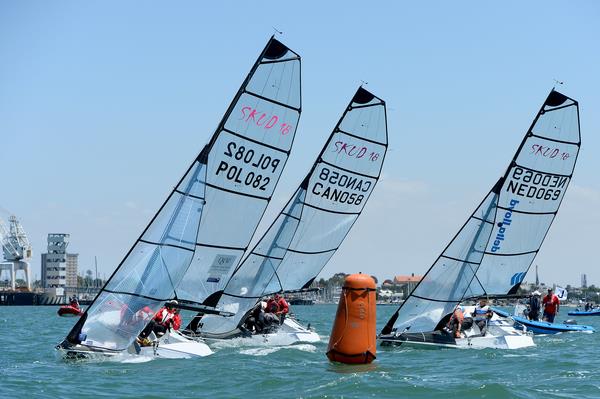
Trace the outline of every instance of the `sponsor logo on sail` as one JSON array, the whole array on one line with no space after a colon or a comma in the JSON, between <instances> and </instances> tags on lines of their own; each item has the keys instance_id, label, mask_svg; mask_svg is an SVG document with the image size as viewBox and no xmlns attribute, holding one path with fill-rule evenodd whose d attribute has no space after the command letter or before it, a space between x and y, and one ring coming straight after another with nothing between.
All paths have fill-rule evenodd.
<instances>
[{"instance_id":1,"label":"sponsor logo on sail","mask_svg":"<svg viewBox=\"0 0 600 399\"><path fill-rule=\"evenodd\" d=\"M511 278L511 285L513 285L513 286L520 283L524 280L526 273L527 272L521 272L514 274Z\"/></svg>"},{"instance_id":2,"label":"sponsor logo on sail","mask_svg":"<svg viewBox=\"0 0 600 399\"><path fill-rule=\"evenodd\" d=\"M504 241L507 228L511 225L512 221L512 217L513 211L520 200L511 199L507 210L504 215L502 222L499 222L498 225L499 228L492 246L490 251L496 253L499 249L500 251L502 241Z\"/></svg>"}]
</instances>

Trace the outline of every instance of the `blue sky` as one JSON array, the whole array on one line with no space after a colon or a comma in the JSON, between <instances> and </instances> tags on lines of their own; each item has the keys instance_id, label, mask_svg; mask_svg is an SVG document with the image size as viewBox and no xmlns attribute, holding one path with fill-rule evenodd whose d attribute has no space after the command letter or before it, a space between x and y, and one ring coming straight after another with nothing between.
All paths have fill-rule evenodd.
<instances>
[{"instance_id":1,"label":"blue sky","mask_svg":"<svg viewBox=\"0 0 600 399\"><path fill-rule=\"evenodd\" d=\"M0 217L6 219L9 211L20 218L34 246L33 270L39 276L39 254L44 251L48 232L71 233L70 251L80 253L80 268L87 269L97 254L101 272L110 274L214 130L240 84L275 27L284 32L279 38L303 57L303 112L290 161L262 225L262 231L299 183L360 82L387 102L390 148L381 181L360 220L322 274L364 271L381 277L425 271L504 170L556 78L566 83L558 89L580 102L582 149L571 187L537 259L542 281L579 284L580 273L588 273L588 282L600 284L600 271L595 249L600 225L600 120L597 113L600 108L600 3L595 1L417 2L228 2L0 1Z\"/></svg>"}]
</instances>

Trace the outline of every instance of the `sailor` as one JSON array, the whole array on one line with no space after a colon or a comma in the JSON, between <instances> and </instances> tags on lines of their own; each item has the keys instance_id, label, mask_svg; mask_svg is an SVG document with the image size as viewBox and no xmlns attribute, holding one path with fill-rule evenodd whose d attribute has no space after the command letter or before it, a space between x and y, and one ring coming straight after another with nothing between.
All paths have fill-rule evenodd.
<instances>
[{"instance_id":1,"label":"sailor","mask_svg":"<svg viewBox=\"0 0 600 399\"><path fill-rule=\"evenodd\" d=\"M475 308L474 312L472 314L475 319L474 322L479 328L483 337L486 333L486 330L488 321L493 315L492 311L487 303L487 298L481 298L479 304Z\"/></svg>"},{"instance_id":2,"label":"sailor","mask_svg":"<svg viewBox=\"0 0 600 399\"><path fill-rule=\"evenodd\" d=\"M255 305L250 314L250 315L244 324L244 327L252 333L256 333L258 334L262 332L264 325L264 310L265 302L261 301Z\"/></svg>"},{"instance_id":3,"label":"sailor","mask_svg":"<svg viewBox=\"0 0 600 399\"><path fill-rule=\"evenodd\" d=\"M139 337L143 343L147 344L147 339L151 332L154 332L157 337L160 337L172 329L179 330L181 324L181 320L178 309L175 307L179 303L175 300L171 300L166 303L164 307L159 310L140 334Z\"/></svg>"},{"instance_id":4,"label":"sailor","mask_svg":"<svg viewBox=\"0 0 600 399\"><path fill-rule=\"evenodd\" d=\"M280 324L283 324L284 321L286 316L289 312L289 305L283 296L278 295L280 294L275 294L274 299L277 304L278 309L275 313L279 316Z\"/></svg>"},{"instance_id":5,"label":"sailor","mask_svg":"<svg viewBox=\"0 0 600 399\"><path fill-rule=\"evenodd\" d=\"M271 297L270 296L267 300L265 308L265 312L268 313L277 313L279 310L279 306L277 302L278 301Z\"/></svg>"},{"instance_id":6,"label":"sailor","mask_svg":"<svg viewBox=\"0 0 600 399\"><path fill-rule=\"evenodd\" d=\"M543 298L542 302L544 310L543 313L543 320L548 322L553 323L556 315L559 313L559 300L557 296L553 294L553 289L548 287L548 294Z\"/></svg>"},{"instance_id":7,"label":"sailor","mask_svg":"<svg viewBox=\"0 0 600 399\"><path fill-rule=\"evenodd\" d=\"M529 309L528 318L531 320L535 321L539 321L540 303L540 299L541 293L537 290L532 293L532 295L529 299L528 303Z\"/></svg>"},{"instance_id":8,"label":"sailor","mask_svg":"<svg viewBox=\"0 0 600 399\"><path fill-rule=\"evenodd\" d=\"M461 333L462 327L464 320L464 316L463 309L459 304L455 309L447 325L447 327L452 333L455 338L461 338Z\"/></svg>"},{"instance_id":9,"label":"sailor","mask_svg":"<svg viewBox=\"0 0 600 399\"><path fill-rule=\"evenodd\" d=\"M72 298L70 298L70 306L76 309L80 309L80 306L77 298L74 294Z\"/></svg>"}]
</instances>

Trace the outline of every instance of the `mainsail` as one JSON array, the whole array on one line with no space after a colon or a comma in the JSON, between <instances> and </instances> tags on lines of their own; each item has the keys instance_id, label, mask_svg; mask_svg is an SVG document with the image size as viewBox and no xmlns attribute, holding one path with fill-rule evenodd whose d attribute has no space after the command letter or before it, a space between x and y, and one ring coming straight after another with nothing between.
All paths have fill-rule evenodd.
<instances>
[{"instance_id":1,"label":"mainsail","mask_svg":"<svg viewBox=\"0 0 600 399\"><path fill-rule=\"evenodd\" d=\"M69 343L81 343L94 348L113 350L125 350L147 323L139 314L141 309L156 311L168 300L174 298L183 299L189 305L210 306L210 295L222 289L239 262L266 208L288 158L301 112L300 67L300 56L272 37L253 66L208 144L202 150L88 309L66 338Z\"/></svg>"},{"instance_id":2,"label":"mainsail","mask_svg":"<svg viewBox=\"0 0 600 399\"><path fill-rule=\"evenodd\" d=\"M379 178L387 149L387 128L385 102L361 87L357 91L337 124L308 174L287 204L261 239L237 269L228 283L216 308L235 313L235 317L203 316L201 332L206 333L225 333L235 329L261 297L272 293L307 288L334 254L360 215ZM192 323L190 329L195 330L199 323Z\"/></svg>"},{"instance_id":3,"label":"mainsail","mask_svg":"<svg viewBox=\"0 0 600 399\"><path fill-rule=\"evenodd\" d=\"M577 102L556 91L552 90L535 118L504 175L499 180L384 328L381 334L388 334L394 327L397 331L426 332L435 330L440 322L451 313L456 305L465 299L485 295L503 295L515 293L530 267L556 215L572 176L580 146L579 114Z\"/></svg>"}]
</instances>

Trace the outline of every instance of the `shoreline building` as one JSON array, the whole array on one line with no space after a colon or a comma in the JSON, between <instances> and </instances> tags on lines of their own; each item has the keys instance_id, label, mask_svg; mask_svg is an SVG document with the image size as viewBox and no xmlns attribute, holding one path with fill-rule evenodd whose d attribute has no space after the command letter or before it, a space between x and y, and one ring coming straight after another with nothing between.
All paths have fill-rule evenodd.
<instances>
[{"instance_id":1,"label":"shoreline building","mask_svg":"<svg viewBox=\"0 0 600 399\"><path fill-rule=\"evenodd\" d=\"M69 295L77 292L78 254L67 253L67 247L69 243L70 234L52 233L48 235L47 253L43 253L41 257L41 273L42 285L46 293L57 296Z\"/></svg>"}]
</instances>

